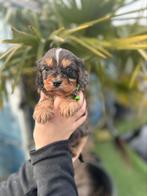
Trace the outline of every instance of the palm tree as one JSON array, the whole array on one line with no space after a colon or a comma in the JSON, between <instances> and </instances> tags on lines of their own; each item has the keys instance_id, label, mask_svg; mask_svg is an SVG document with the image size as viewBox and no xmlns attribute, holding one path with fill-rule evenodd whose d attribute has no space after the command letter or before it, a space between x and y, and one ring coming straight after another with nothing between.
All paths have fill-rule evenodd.
<instances>
[{"instance_id":1,"label":"palm tree","mask_svg":"<svg viewBox=\"0 0 147 196\"><path fill-rule=\"evenodd\" d=\"M98 148L104 147L101 149L103 159L107 161L111 160L111 156L106 156L109 148L115 154L114 159L119 160L117 152L113 148L112 143L113 137L120 148L122 153L122 146L117 136L121 133L129 129L134 129L147 121L144 109L140 116L137 111L141 108L142 101L142 109L146 103L144 98L147 90L143 87L146 80L146 67L147 56L146 52L147 46L147 32L145 26L139 24L139 20L142 16L136 17L133 24L123 25L115 25L115 21L122 20L132 20L130 13L140 13L147 8L138 9L118 14L118 10L134 2L130 0L127 4L125 0L92 0L82 0L78 1L74 0L67 1L61 0L40 0L37 4L32 4L32 8L18 9L14 6L9 9L3 3L2 12L6 14L7 21L12 25L12 39L0 41L3 43L12 44L0 57L3 63L0 69L0 74L1 78L0 85L0 99L3 100L7 93L6 82L11 79L12 91L18 83L23 80L24 84L29 86L29 93L26 93L29 97L30 102L33 106L35 101L34 94L34 86L31 82L35 75L35 63L50 47L61 47L66 48L72 51L80 57L84 59L86 68L88 69L92 76L97 78L93 83L97 92L97 98L101 103L102 114L100 119L97 124L95 137L99 140ZM119 104L129 110L131 114L128 119L116 120L114 112L114 103ZM129 151L130 157L140 166L140 160ZM105 133L108 141L105 146L100 143ZM137 183L139 182L134 180L134 172L130 178L132 182ZM121 183L119 179L120 172L115 178ZM125 166L120 163L120 167L124 170ZM89 101L92 93L89 89ZM114 168L112 163L108 169ZM132 195L136 194L132 188ZM104 129L105 126L107 129L107 135ZM136 178L141 178L138 173ZM145 170L143 165L141 171Z\"/></svg>"}]
</instances>

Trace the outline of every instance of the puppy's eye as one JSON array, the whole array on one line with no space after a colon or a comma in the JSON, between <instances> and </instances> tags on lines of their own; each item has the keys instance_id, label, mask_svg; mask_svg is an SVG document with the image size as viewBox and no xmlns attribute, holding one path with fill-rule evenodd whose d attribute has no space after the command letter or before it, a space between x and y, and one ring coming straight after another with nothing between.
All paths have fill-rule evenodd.
<instances>
[{"instance_id":1,"label":"puppy's eye","mask_svg":"<svg viewBox=\"0 0 147 196\"><path fill-rule=\"evenodd\" d=\"M51 70L47 67L46 66L44 70L46 71L48 71Z\"/></svg>"},{"instance_id":2,"label":"puppy's eye","mask_svg":"<svg viewBox=\"0 0 147 196\"><path fill-rule=\"evenodd\" d=\"M47 66L49 65L45 65L42 69L42 71L45 71L47 72L51 69Z\"/></svg>"},{"instance_id":3,"label":"puppy's eye","mask_svg":"<svg viewBox=\"0 0 147 196\"><path fill-rule=\"evenodd\" d=\"M76 79L77 78L77 74L76 70L73 69L69 67L64 70L64 74L66 74L69 78Z\"/></svg>"}]
</instances>

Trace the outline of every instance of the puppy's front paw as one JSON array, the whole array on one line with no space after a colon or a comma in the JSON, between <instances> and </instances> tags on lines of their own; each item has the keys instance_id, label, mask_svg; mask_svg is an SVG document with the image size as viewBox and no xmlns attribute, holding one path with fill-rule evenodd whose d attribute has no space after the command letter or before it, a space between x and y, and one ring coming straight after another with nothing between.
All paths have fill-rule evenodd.
<instances>
[{"instance_id":1,"label":"puppy's front paw","mask_svg":"<svg viewBox=\"0 0 147 196\"><path fill-rule=\"evenodd\" d=\"M39 109L35 109L34 114L33 112L33 116L34 120L38 122L39 123L44 124L50 120L52 118L53 114L52 112L47 110L47 111L44 110L43 112L38 110Z\"/></svg>"},{"instance_id":2,"label":"puppy's front paw","mask_svg":"<svg viewBox=\"0 0 147 196\"><path fill-rule=\"evenodd\" d=\"M36 105L33 115L34 120L38 122L39 123L43 124L50 120L53 116L53 109L50 101L48 100L44 100L40 102Z\"/></svg>"},{"instance_id":3,"label":"puppy's front paw","mask_svg":"<svg viewBox=\"0 0 147 196\"><path fill-rule=\"evenodd\" d=\"M63 102L60 106L60 114L64 117L68 117L73 116L76 111L77 111L79 107L78 103L74 101L75 102L72 101L70 102Z\"/></svg>"}]
</instances>

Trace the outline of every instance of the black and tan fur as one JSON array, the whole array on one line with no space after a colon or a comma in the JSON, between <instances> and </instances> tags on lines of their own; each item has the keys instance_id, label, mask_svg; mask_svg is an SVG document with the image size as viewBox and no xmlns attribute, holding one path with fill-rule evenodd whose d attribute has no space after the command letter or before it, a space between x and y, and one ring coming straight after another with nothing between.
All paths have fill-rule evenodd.
<instances>
[{"instance_id":1,"label":"black and tan fur","mask_svg":"<svg viewBox=\"0 0 147 196\"><path fill-rule=\"evenodd\" d=\"M73 95L76 93L78 84L81 92L85 93L86 87L88 83L88 74L85 68L83 61L71 52L65 49L59 48L52 48L38 61L37 66L37 83L38 89L46 95L46 99L42 100L36 105L33 116L36 121L40 123L44 123L48 121L53 115L53 104L55 96L59 96L63 99L62 103L59 107L60 112L62 116L67 117L71 116L77 111L78 107L78 102L73 99ZM85 138L88 134L88 128L83 125L77 130L73 134L70 139L71 146L75 149L79 147L81 141L85 141ZM74 149L73 152L74 154Z\"/></svg>"}]
</instances>

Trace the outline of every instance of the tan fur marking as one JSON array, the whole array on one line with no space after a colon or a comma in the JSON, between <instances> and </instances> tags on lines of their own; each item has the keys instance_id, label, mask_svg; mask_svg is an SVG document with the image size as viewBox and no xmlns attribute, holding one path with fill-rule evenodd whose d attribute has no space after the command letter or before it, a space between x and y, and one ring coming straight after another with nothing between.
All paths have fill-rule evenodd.
<instances>
[{"instance_id":1,"label":"tan fur marking","mask_svg":"<svg viewBox=\"0 0 147 196\"><path fill-rule=\"evenodd\" d=\"M76 111L78 111L79 106L78 102L77 102L74 100L68 99L70 100L65 99L65 101L63 98L62 105L61 103L59 107L60 113L63 117L69 117L74 115Z\"/></svg>"},{"instance_id":2,"label":"tan fur marking","mask_svg":"<svg viewBox=\"0 0 147 196\"><path fill-rule=\"evenodd\" d=\"M71 63L71 61L65 58L64 58L61 63L62 63L62 64L64 68L68 67Z\"/></svg>"},{"instance_id":3,"label":"tan fur marking","mask_svg":"<svg viewBox=\"0 0 147 196\"><path fill-rule=\"evenodd\" d=\"M51 58L47 58L46 60L45 58L45 63L50 67L54 66L53 65L53 59Z\"/></svg>"}]
</instances>

